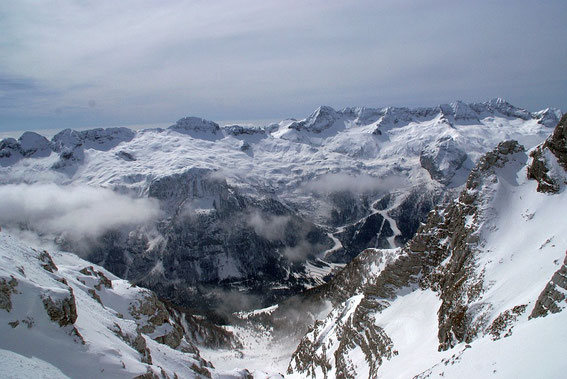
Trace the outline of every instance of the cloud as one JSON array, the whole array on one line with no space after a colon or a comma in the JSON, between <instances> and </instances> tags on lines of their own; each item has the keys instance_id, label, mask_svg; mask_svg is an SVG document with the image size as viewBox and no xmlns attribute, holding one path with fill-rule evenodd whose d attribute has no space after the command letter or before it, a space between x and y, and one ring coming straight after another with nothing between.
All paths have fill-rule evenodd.
<instances>
[{"instance_id":1,"label":"cloud","mask_svg":"<svg viewBox=\"0 0 567 379\"><path fill-rule=\"evenodd\" d=\"M283 240L285 236L286 227L291 219L291 216L279 216L264 214L257 210L255 210L246 216L246 224L254 229L255 233L260 236L272 241L277 240Z\"/></svg>"},{"instance_id":2,"label":"cloud","mask_svg":"<svg viewBox=\"0 0 567 379\"><path fill-rule=\"evenodd\" d=\"M107 189L84 186L61 186L53 184L14 184L0 186L0 224L32 230L41 234L62 235L72 240L78 241L83 237L94 238L108 230L126 225L143 225L157 219L160 214L159 205L156 200L144 198L136 199L115 192Z\"/></svg>"},{"instance_id":3,"label":"cloud","mask_svg":"<svg viewBox=\"0 0 567 379\"><path fill-rule=\"evenodd\" d=\"M243 292L237 289L232 289L214 288L206 295L210 298L207 300L215 305L214 311L222 317L229 318L232 313L238 311L245 311L255 309L262 307L262 297L254 294Z\"/></svg>"},{"instance_id":4,"label":"cloud","mask_svg":"<svg viewBox=\"0 0 567 379\"><path fill-rule=\"evenodd\" d=\"M330 193L347 191L359 194L367 192L378 192L391 190L393 188L399 188L408 185L407 179L401 176L391 176L383 178L376 177L366 174L351 175L344 173L337 173L324 175L313 180L303 186L306 190L318 193Z\"/></svg>"},{"instance_id":5,"label":"cloud","mask_svg":"<svg viewBox=\"0 0 567 379\"><path fill-rule=\"evenodd\" d=\"M281 252L285 257L292 262L300 262L305 261L308 257L313 256L323 250L323 245L317 244L310 244L306 239L301 239L295 246L291 247L287 247Z\"/></svg>"}]
</instances>

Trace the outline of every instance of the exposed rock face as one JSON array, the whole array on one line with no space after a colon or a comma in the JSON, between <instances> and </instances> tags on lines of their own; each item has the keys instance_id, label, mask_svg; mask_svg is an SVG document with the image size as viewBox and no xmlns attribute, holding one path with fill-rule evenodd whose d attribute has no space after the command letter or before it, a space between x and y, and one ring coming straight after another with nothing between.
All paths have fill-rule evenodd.
<instances>
[{"instance_id":1,"label":"exposed rock face","mask_svg":"<svg viewBox=\"0 0 567 379\"><path fill-rule=\"evenodd\" d=\"M8 282L5 278L0 279L0 309L6 310L8 312L12 311L12 306L11 295L17 292L16 288L18 284L17 280L12 276Z\"/></svg>"},{"instance_id":2,"label":"exposed rock face","mask_svg":"<svg viewBox=\"0 0 567 379\"><path fill-rule=\"evenodd\" d=\"M77 318L77 310L76 306L75 299L72 288L69 287L69 291L70 295L62 299L53 300L51 297L47 296L42 299L45 308L51 320L58 323L61 327L74 324Z\"/></svg>"},{"instance_id":3,"label":"exposed rock face","mask_svg":"<svg viewBox=\"0 0 567 379\"><path fill-rule=\"evenodd\" d=\"M528 168L528 177L537 180L539 192L557 193L564 182L558 174L553 172L554 168L553 164L550 160L552 155L563 169L567 171L567 115L564 115L551 136L546 141L543 145L532 151L531 156L533 159L531 164Z\"/></svg>"},{"instance_id":4,"label":"exposed rock face","mask_svg":"<svg viewBox=\"0 0 567 379\"><path fill-rule=\"evenodd\" d=\"M567 253L565 259L560 268L555 273L540 295L532 312L530 315L531 318L536 317L543 317L550 313L557 313L567 306Z\"/></svg>"},{"instance_id":5,"label":"exposed rock face","mask_svg":"<svg viewBox=\"0 0 567 379\"><path fill-rule=\"evenodd\" d=\"M429 263L433 271L425 274L420 285L432 288L440 293L442 304L439 310L439 350L446 350L463 341L470 342L480 331L482 320L479 316L484 310L477 307L469 308L479 297L483 291L484 283L482 275L476 270L475 249L480 239L477 233L478 226L484 221L482 211L490 200L490 191L485 187L499 181L495 171L511 160L521 161L525 159L524 148L515 141L507 141L499 144L495 150L483 156L469 176L466 186L457 201L452 203L445 209L430 216L428 223L421 228L408 246L411 250L429 252ZM449 261L443 265L439 264L448 257Z\"/></svg>"},{"instance_id":6,"label":"exposed rock face","mask_svg":"<svg viewBox=\"0 0 567 379\"><path fill-rule=\"evenodd\" d=\"M454 139L449 136L440 138L435 144L422 151L420 155L420 165L429 172L431 178L445 185L450 184L456 173L463 165L467 160L468 156L463 150L459 148Z\"/></svg>"},{"instance_id":7,"label":"exposed rock face","mask_svg":"<svg viewBox=\"0 0 567 379\"><path fill-rule=\"evenodd\" d=\"M171 319L170 315L164 304L158 300L154 293L150 293L144 299L140 299L138 304L132 304L129 311L138 322L140 332L149 335L154 335L153 339L160 343L167 345L174 349L180 347L184 334L183 327ZM164 330L161 332L155 332L158 328Z\"/></svg>"},{"instance_id":8,"label":"exposed rock face","mask_svg":"<svg viewBox=\"0 0 567 379\"><path fill-rule=\"evenodd\" d=\"M555 129L551 137L544 143L544 147L546 147L556 156L558 160L565 170L567 170L567 115L563 115L559 123Z\"/></svg>"},{"instance_id":9,"label":"exposed rock face","mask_svg":"<svg viewBox=\"0 0 567 379\"><path fill-rule=\"evenodd\" d=\"M47 271L52 273L56 271L58 271L58 269L54 262L52 258L47 251L44 250L44 251L39 254L37 258L41 263L42 261L41 266Z\"/></svg>"},{"instance_id":10,"label":"exposed rock face","mask_svg":"<svg viewBox=\"0 0 567 379\"><path fill-rule=\"evenodd\" d=\"M30 355L54 365L67 374L88 372L88 377L95 377L102 372L109 377L134 376L144 372L161 373L161 377L176 377L180 371L183 377L211 377L212 365L200 357L199 351L195 344L199 334L186 332L180 316L160 301L154 293L121 280L99 267L92 265L70 253L40 251L26 246L9 234L0 233L0 327L5 338L0 339L1 349ZM65 359L52 355L55 349L65 355ZM184 365L166 363L183 360ZM154 359L155 353L159 351L159 359ZM208 326L202 325L201 330L206 331Z\"/></svg>"},{"instance_id":11,"label":"exposed rock face","mask_svg":"<svg viewBox=\"0 0 567 379\"><path fill-rule=\"evenodd\" d=\"M144 363L152 365L151 351L147 348L147 344L145 339L139 331L134 335L129 334L124 332L118 324L114 324L114 328L113 330L116 335L133 348L140 354L141 360Z\"/></svg>"},{"instance_id":12,"label":"exposed rock face","mask_svg":"<svg viewBox=\"0 0 567 379\"><path fill-rule=\"evenodd\" d=\"M487 332L492 335L492 340L497 340L505 337L509 337L512 333L512 329L518 317L524 313L527 307L527 303L522 305L516 306L500 314L492 323Z\"/></svg>"},{"instance_id":13,"label":"exposed rock face","mask_svg":"<svg viewBox=\"0 0 567 379\"><path fill-rule=\"evenodd\" d=\"M34 132L24 132L18 140L23 157L29 157L38 158L45 157L50 155L52 151L52 147L50 142L44 137Z\"/></svg>"},{"instance_id":14,"label":"exposed rock face","mask_svg":"<svg viewBox=\"0 0 567 379\"><path fill-rule=\"evenodd\" d=\"M85 275L92 276L93 276L99 279L99 280L98 284L95 284L94 287L96 290L100 291L102 287L108 288L111 289L112 287L112 282L108 277L104 275L104 273L93 268L93 266L89 266L80 270L79 272Z\"/></svg>"},{"instance_id":15,"label":"exposed rock face","mask_svg":"<svg viewBox=\"0 0 567 379\"><path fill-rule=\"evenodd\" d=\"M357 308L352 317L347 322L338 335L340 341L339 346L335 354L336 368L336 376L340 378L358 378L357 367L354 365L349 356L351 351L358 348L362 350L371 373L376 373L384 359L390 359L394 353L392 341L382 328L375 325L373 315L379 304L374 302L372 298L365 297Z\"/></svg>"}]
</instances>

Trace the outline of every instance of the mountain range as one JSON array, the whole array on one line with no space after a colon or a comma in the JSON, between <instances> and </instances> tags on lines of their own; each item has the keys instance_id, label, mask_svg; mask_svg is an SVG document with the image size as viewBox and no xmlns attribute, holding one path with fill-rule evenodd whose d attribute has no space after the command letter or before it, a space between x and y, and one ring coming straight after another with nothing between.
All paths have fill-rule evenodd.
<instances>
[{"instance_id":1,"label":"mountain range","mask_svg":"<svg viewBox=\"0 0 567 379\"><path fill-rule=\"evenodd\" d=\"M564 344L565 256L564 190L567 178L567 118L554 108L532 113L496 98L485 103L453 103L430 108L319 108L304 120L287 120L263 127L218 124L195 117L183 118L169 128L134 131L123 128L63 131L49 140L33 132L0 142L0 199L3 265L2 296L5 335L12 335L0 347L6 356L14 353L28 371L41 366L59 375L77 376L74 365L60 362L59 355L38 356L39 362L25 358L37 354L24 348L35 338L54 335L70 347L78 343L77 362L91 354L107 357L92 366L120 377L149 373L165 376L261 377L283 375L294 377L455 377L527 375L553 377L565 368L559 355ZM103 344L96 335L105 337L116 350L97 353ZM153 299L145 318L139 315L144 299ZM101 306L109 315L102 320L80 315L98 314ZM72 251L92 263L72 255L27 245ZM27 316L37 320L37 328L23 328ZM193 365L179 366L180 359Z\"/></svg>"}]
</instances>

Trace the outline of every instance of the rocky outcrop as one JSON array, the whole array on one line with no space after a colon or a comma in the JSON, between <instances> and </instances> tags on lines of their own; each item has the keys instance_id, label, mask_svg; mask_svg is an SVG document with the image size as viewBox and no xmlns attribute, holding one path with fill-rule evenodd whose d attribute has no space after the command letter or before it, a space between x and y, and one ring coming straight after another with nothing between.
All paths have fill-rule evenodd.
<instances>
[{"instance_id":1,"label":"rocky outcrop","mask_svg":"<svg viewBox=\"0 0 567 379\"><path fill-rule=\"evenodd\" d=\"M101 271L97 270L92 266L87 266L80 270L79 272L85 275L90 276L92 276L99 279L98 283L94 285L94 288L99 291L100 291L102 287L108 288L111 289L112 287L112 281Z\"/></svg>"},{"instance_id":2,"label":"rocky outcrop","mask_svg":"<svg viewBox=\"0 0 567 379\"><path fill-rule=\"evenodd\" d=\"M562 265L554 274L549 282L539 296L532 312L530 318L545 316L550 313L558 313L567 306L567 253Z\"/></svg>"},{"instance_id":3,"label":"rocky outcrop","mask_svg":"<svg viewBox=\"0 0 567 379\"><path fill-rule=\"evenodd\" d=\"M390 338L381 327L375 325L373 314L377 309L380 309L380 304L375 302L369 297L365 297L345 326L341 330L337 337L340 342L337 351L335 352L336 370L336 377L341 378L358 378L357 368L353 363L349 356L351 351L357 349L361 350L369 367L370 377L375 377L379 367L385 359L389 359L397 352L393 349L394 345Z\"/></svg>"},{"instance_id":4,"label":"rocky outcrop","mask_svg":"<svg viewBox=\"0 0 567 379\"><path fill-rule=\"evenodd\" d=\"M527 303L522 305L516 306L511 309L507 310L496 317L488 329L488 333L491 335L493 340L497 340L502 338L509 337L512 333L512 329L514 324L517 320L525 311L527 307Z\"/></svg>"},{"instance_id":5,"label":"rocky outcrop","mask_svg":"<svg viewBox=\"0 0 567 379\"><path fill-rule=\"evenodd\" d=\"M131 304L129 311L137 322L140 332L149 335L153 335L153 339L160 343L167 345L174 349L179 347L184 336L183 330L182 326L170 319L170 315L165 306L162 302L158 300L156 295L152 293L148 293L144 298L138 300L138 304Z\"/></svg>"},{"instance_id":6,"label":"rocky outcrop","mask_svg":"<svg viewBox=\"0 0 567 379\"><path fill-rule=\"evenodd\" d=\"M538 192L557 193L565 181L561 176L554 172L555 167L551 161L553 156L562 168L567 171L567 115L564 115L551 136L546 140L544 144L534 149L530 155L532 158L532 162L528 169L528 177L537 181L538 185Z\"/></svg>"},{"instance_id":7,"label":"rocky outcrop","mask_svg":"<svg viewBox=\"0 0 567 379\"><path fill-rule=\"evenodd\" d=\"M432 145L421 152L420 157L420 165L429 172L431 178L445 185L449 185L452 181L457 171L462 168L468 157L466 153L458 146L452 137L448 136L439 139Z\"/></svg>"},{"instance_id":8,"label":"rocky outcrop","mask_svg":"<svg viewBox=\"0 0 567 379\"><path fill-rule=\"evenodd\" d=\"M152 361L151 351L148 349L146 341L139 331L134 335L129 334L124 332L120 326L115 323L113 328L113 332L125 342L140 354L140 358L141 362L151 365Z\"/></svg>"},{"instance_id":9,"label":"rocky outcrop","mask_svg":"<svg viewBox=\"0 0 567 379\"><path fill-rule=\"evenodd\" d=\"M37 257L37 259L41 262L40 264L43 269L51 273L58 271L58 269L54 262L52 258L47 251L43 250Z\"/></svg>"},{"instance_id":10,"label":"rocky outcrop","mask_svg":"<svg viewBox=\"0 0 567 379\"><path fill-rule=\"evenodd\" d=\"M42 301L45 309L48 315L51 320L58 323L60 327L74 324L77 318L77 309L72 288L69 287L69 296L59 299L54 300L49 296L43 296Z\"/></svg>"},{"instance_id":11,"label":"rocky outcrop","mask_svg":"<svg viewBox=\"0 0 567 379\"><path fill-rule=\"evenodd\" d=\"M468 307L478 300L484 288L483 271L479 272L475 258L475 250L481 240L477 232L480 225L484 222L486 205L491 201L490 186L499 181L496 171L511 160L523 160L524 148L515 141L507 141L501 143L491 152L482 157L469 176L465 188L457 200L444 209L431 214L427 224L420 229L408 246L411 250L429 252L427 260L432 270L424 274L420 286L432 288L439 293L442 303L438 313L439 319L439 350L445 350L451 348L461 341L469 342L481 332L483 327L482 313L487 310L479 306ZM444 265L439 264L448 258Z\"/></svg>"},{"instance_id":12,"label":"rocky outcrop","mask_svg":"<svg viewBox=\"0 0 567 379\"><path fill-rule=\"evenodd\" d=\"M12 311L12 306L11 295L17 293L16 289L18 282L12 275L9 281L4 278L0 278L0 309L6 310L8 312Z\"/></svg>"}]
</instances>

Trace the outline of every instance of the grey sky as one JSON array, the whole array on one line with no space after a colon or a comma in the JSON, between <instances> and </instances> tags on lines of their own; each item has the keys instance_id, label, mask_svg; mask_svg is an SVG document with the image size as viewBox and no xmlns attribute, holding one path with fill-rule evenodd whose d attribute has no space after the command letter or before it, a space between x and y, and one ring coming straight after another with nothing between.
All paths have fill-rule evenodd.
<instances>
[{"instance_id":1,"label":"grey sky","mask_svg":"<svg viewBox=\"0 0 567 379\"><path fill-rule=\"evenodd\" d=\"M107 1L19 1L0 1L0 131L13 130L135 124L171 123L188 114L215 120L244 120L304 117L322 103L339 108L354 105L380 107L389 105L424 106L457 100L480 101L499 96L531 111L553 106L567 110L567 1L557 1L420 1L386 0L364 1L250 1L159 1L137 0Z\"/></svg>"}]
</instances>

